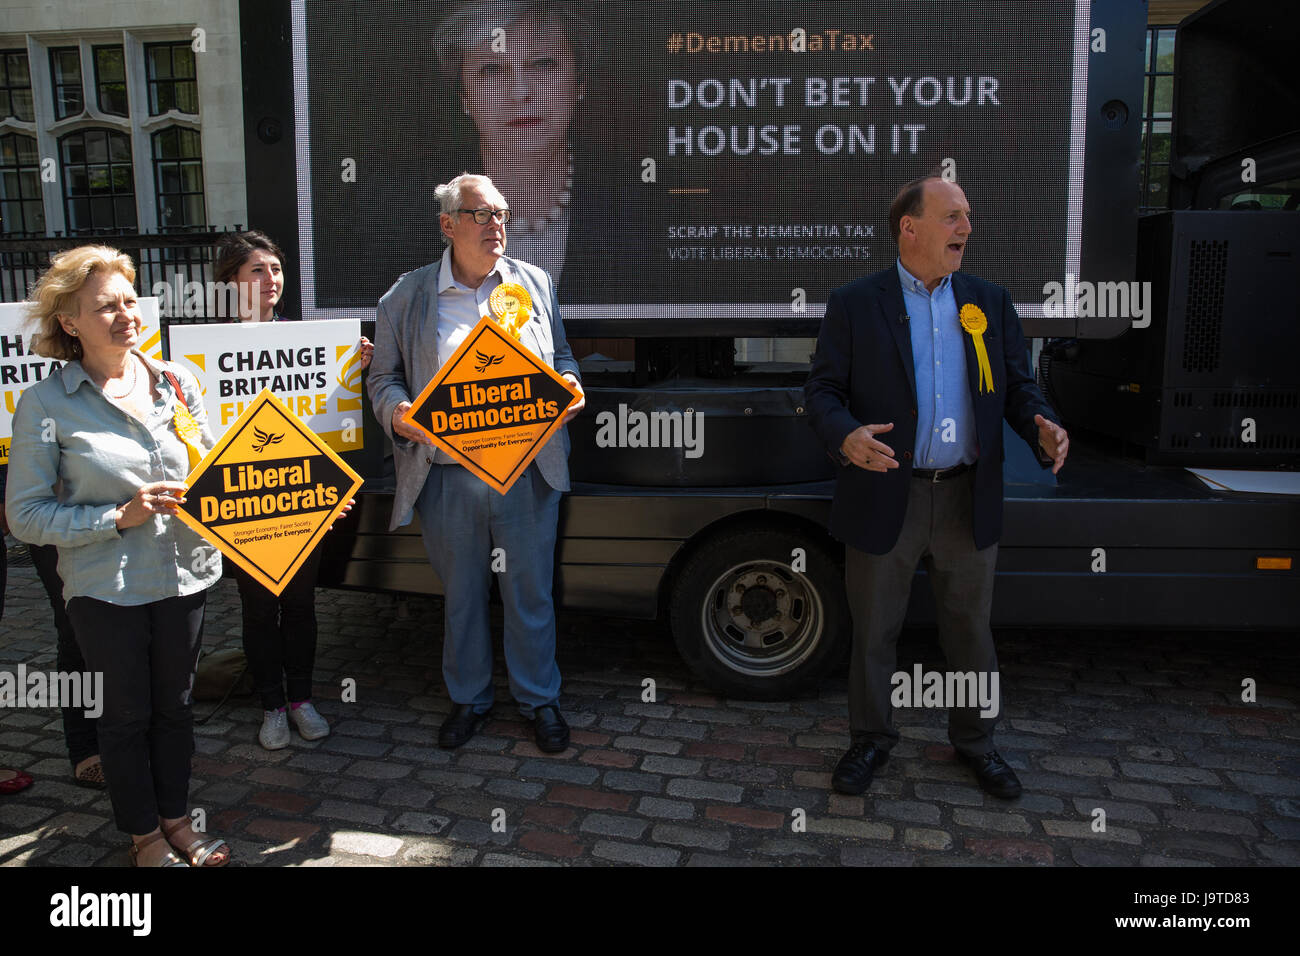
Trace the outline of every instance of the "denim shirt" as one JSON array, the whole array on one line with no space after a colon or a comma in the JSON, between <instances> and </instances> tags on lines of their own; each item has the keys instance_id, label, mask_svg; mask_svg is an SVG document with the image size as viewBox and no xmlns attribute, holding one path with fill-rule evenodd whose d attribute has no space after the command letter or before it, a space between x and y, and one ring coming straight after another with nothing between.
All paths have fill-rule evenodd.
<instances>
[{"instance_id":1,"label":"denim shirt","mask_svg":"<svg viewBox=\"0 0 1300 956\"><path fill-rule=\"evenodd\" d=\"M172 427L177 398L163 370L171 370L180 381L186 405L200 427L202 448L214 446L197 380L181 366L153 360L135 352L158 377L153 406L143 424L107 399L76 360L66 363L60 370L24 391L15 410L6 495L6 513L14 537L33 544L57 546L65 601L80 595L119 605L140 605L196 592L215 584L222 574L217 551L181 521L168 515L153 515L146 523L118 532L114 513L132 498L140 486L160 480L184 481L190 470L187 448Z\"/></svg>"}]
</instances>

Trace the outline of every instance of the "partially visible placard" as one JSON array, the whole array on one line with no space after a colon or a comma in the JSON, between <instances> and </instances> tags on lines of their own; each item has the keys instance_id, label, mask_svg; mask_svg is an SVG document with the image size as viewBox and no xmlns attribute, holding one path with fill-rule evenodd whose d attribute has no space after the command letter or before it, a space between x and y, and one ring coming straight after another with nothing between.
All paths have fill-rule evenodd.
<instances>
[{"instance_id":1,"label":"partially visible placard","mask_svg":"<svg viewBox=\"0 0 1300 956\"><path fill-rule=\"evenodd\" d=\"M34 332L28 325L27 318L30 302L0 303L0 388L3 392L3 402L0 406L0 464L7 464L12 436L12 416L23 391L63 366L63 362L35 355L30 351ZM139 350L151 358L162 359L161 336L158 300L152 297L138 299L142 318Z\"/></svg>"},{"instance_id":2,"label":"partially visible placard","mask_svg":"<svg viewBox=\"0 0 1300 956\"><path fill-rule=\"evenodd\" d=\"M336 452L354 451L363 448L360 325L357 320L326 320L322 321L175 325L169 329L171 359L187 366L199 380L212 434L219 438L265 387Z\"/></svg>"}]
</instances>

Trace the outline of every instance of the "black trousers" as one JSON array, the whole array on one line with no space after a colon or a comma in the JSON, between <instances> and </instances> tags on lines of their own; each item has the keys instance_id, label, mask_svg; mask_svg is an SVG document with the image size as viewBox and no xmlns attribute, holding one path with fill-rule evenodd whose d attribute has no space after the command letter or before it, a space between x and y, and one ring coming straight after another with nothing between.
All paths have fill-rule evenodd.
<instances>
[{"instance_id":1,"label":"black trousers","mask_svg":"<svg viewBox=\"0 0 1300 956\"><path fill-rule=\"evenodd\" d=\"M242 602L243 648L264 710L273 710L285 706L287 685L288 699L295 702L310 699L317 638L317 623L315 613L315 590L322 550L318 545L278 597L236 566L234 572Z\"/></svg>"},{"instance_id":2,"label":"black trousers","mask_svg":"<svg viewBox=\"0 0 1300 956\"><path fill-rule=\"evenodd\" d=\"M897 647L918 562L925 565L935 599L939 640L950 671L990 675L999 668L990 623L997 544L977 551L973 538L973 472L939 483L912 478L904 524L894 548L885 555L868 554L846 545L846 589L854 625L849 690L851 735L855 741L871 742L887 753L900 738L893 719L891 678L897 669ZM979 706L953 706L949 712L949 740L958 751L976 756L991 750L996 716L982 716Z\"/></svg>"},{"instance_id":3,"label":"black trousers","mask_svg":"<svg viewBox=\"0 0 1300 956\"><path fill-rule=\"evenodd\" d=\"M29 544L28 548L35 568L47 594L53 614L57 637L57 668L61 673L85 672L87 668L66 609L63 593L63 583L58 573L58 550L54 545L42 546ZM96 719L87 717L82 708L64 707L62 711L65 740L69 757L74 768L82 761L99 752Z\"/></svg>"},{"instance_id":4,"label":"black trousers","mask_svg":"<svg viewBox=\"0 0 1300 956\"><path fill-rule=\"evenodd\" d=\"M138 606L116 605L86 597L73 597L67 604L68 613L89 670L103 673L103 712L97 723L101 758L118 829L129 834L144 835L158 827L160 818L185 817L194 743L191 693L200 646L206 590Z\"/></svg>"}]
</instances>

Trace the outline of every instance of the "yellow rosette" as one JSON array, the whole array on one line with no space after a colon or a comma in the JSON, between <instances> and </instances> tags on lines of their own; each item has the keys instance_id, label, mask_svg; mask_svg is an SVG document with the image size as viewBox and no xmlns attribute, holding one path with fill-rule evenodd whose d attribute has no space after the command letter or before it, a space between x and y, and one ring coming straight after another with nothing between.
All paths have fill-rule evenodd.
<instances>
[{"instance_id":1,"label":"yellow rosette","mask_svg":"<svg viewBox=\"0 0 1300 956\"><path fill-rule=\"evenodd\" d=\"M202 459L199 443L201 442L201 432L199 426L189 411L178 403L173 416L173 425L177 435L186 445L188 454L190 470L194 469Z\"/></svg>"},{"instance_id":2,"label":"yellow rosette","mask_svg":"<svg viewBox=\"0 0 1300 956\"><path fill-rule=\"evenodd\" d=\"M515 283L505 283L498 286L489 296L489 306L498 323L518 341L521 337L521 329L529 321L531 306L531 298L527 290L522 285Z\"/></svg>"},{"instance_id":3,"label":"yellow rosette","mask_svg":"<svg viewBox=\"0 0 1300 956\"><path fill-rule=\"evenodd\" d=\"M994 389L992 372L983 336L988 326L987 316L978 306L970 303L960 306L959 317L962 328L971 335L979 366L979 387L981 392L986 391L992 393Z\"/></svg>"}]
</instances>

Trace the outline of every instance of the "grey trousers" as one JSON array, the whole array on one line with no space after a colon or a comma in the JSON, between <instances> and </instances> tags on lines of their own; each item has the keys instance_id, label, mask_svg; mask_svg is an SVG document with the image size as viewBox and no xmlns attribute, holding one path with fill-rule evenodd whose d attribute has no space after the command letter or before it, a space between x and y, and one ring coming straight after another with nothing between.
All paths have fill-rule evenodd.
<instances>
[{"instance_id":1,"label":"grey trousers","mask_svg":"<svg viewBox=\"0 0 1300 956\"><path fill-rule=\"evenodd\" d=\"M489 593L492 575L497 572L504 612L504 650L510 689L523 716L531 719L536 708L558 702L562 679L556 660L557 631L553 599L554 559L560 492L550 486L533 463L504 496L498 493L464 467L453 465L433 465L416 504L426 550L445 590L445 615L442 668L450 699L457 704L472 704L477 713L485 713L494 705L493 648L489 627ZM504 571L491 572L495 548L503 549Z\"/></svg>"},{"instance_id":2,"label":"grey trousers","mask_svg":"<svg viewBox=\"0 0 1300 956\"><path fill-rule=\"evenodd\" d=\"M854 742L869 741L887 753L900 737L893 720L891 676L897 671L897 646L918 561L924 563L935 596L939 640L950 671L993 673L998 669L990 622L997 544L977 551L972 530L974 469L966 474L941 482L912 478L904 524L894 548L885 555L872 555L846 545L846 588L853 621L853 643L849 686L850 728ZM977 756L993 749L992 737L996 716L980 717L978 705L949 709L949 739L958 751Z\"/></svg>"}]
</instances>

